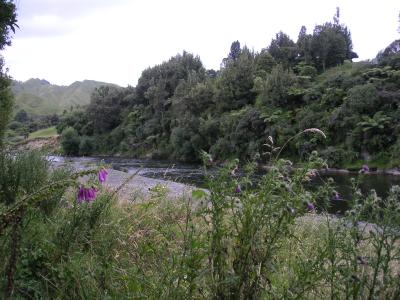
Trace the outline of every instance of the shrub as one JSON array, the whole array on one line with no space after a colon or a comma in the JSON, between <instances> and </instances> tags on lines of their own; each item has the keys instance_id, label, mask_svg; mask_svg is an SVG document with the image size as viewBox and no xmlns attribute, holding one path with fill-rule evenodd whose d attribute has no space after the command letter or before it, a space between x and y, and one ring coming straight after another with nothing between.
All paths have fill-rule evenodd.
<instances>
[{"instance_id":1,"label":"shrub","mask_svg":"<svg viewBox=\"0 0 400 300\"><path fill-rule=\"evenodd\" d=\"M92 154L94 150L94 146L93 139L87 136L82 136L80 140L79 149L79 155L83 156L87 156Z\"/></svg>"},{"instance_id":2,"label":"shrub","mask_svg":"<svg viewBox=\"0 0 400 300\"><path fill-rule=\"evenodd\" d=\"M356 113L372 113L378 102L378 94L376 89L373 84L367 84L363 85L359 85L355 86L348 91L347 99L346 104L349 108L351 114Z\"/></svg>"},{"instance_id":3,"label":"shrub","mask_svg":"<svg viewBox=\"0 0 400 300\"><path fill-rule=\"evenodd\" d=\"M77 155L79 154L80 142L80 138L77 132L74 128L70 127L66 127L63 131L61 135L61 145L63 150L66 155Z\"/></svg>"},{"instance_id":4,"label":"shrub","mask_svg":"<svg viewBox=\"0 0 400 300\"><path fill-rule=\"evenodd\" d=\"M292 104L292 98L289 94L291 88L295 88L297 81L296 76L290 71L284 69L281 65L277 65L277 66L273 68L271 74L269 74L265 82L264 90L261 95L261 98L264 105L271 105L280 107Z\"/></svg>"}]
</instances>

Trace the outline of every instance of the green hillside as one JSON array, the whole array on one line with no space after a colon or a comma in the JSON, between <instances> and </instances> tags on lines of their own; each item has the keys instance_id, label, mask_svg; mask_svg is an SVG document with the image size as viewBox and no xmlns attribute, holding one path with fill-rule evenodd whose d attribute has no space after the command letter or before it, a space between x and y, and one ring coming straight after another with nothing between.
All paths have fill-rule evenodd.
<instances>
[{"instance_id":1,"label":"green hillside","mask_svg":"<svg viewBox=\"0 0 400 300\"><path fill-rule=\"evenodd\" d=\"M14 111L25 110L30 115L45 115L62 113L64 109L70 108L71 106L84 105L88 104L90 100L90 96L94 89L103 85L110 85L107 83L90 80L77 81L68 86L62 86L54 85L43 79L30 79L24 82L14 81L12 85L12 90L15 97L15 102Z\"/></svg>"}]
</instances>

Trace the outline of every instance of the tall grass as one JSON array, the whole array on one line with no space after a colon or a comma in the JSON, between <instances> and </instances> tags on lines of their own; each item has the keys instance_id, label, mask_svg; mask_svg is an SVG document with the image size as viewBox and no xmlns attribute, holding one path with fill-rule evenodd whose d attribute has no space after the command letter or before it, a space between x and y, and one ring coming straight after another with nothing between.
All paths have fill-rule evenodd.
<instances>
[{"instance_id":1,"label":"tall grass","mask_svg":"<svg viewBox=\"0 0 400 300\"><path fill-rule=\"evenodd\" d=\"M135 204L119 204L116 194L102 189L95 201L78 203L76 199L76 179L85 174L73 174L64 170L51 171L38 154L27 153L11 157L3 157L1 162L8 172L1 175L0 241L1 273L0 289L5 298L120 299L325 299L395 299L400 297L400 214L400 187L393 187L386 199L378 198L374 192L363 195L355 182L351 209L340 218L326 213L334 191L333 182L329 181L315 190L309 188L308 180L313 176L318 176L316 170L324 163L314 152L307 164L294 172L289 161L277 159L270 171L256 183L253 179L255 164L245 166L245 177L237 176L238 161L227 163L219 173L208 179L209 192L196 189L191 197L175 200L167 199L165 188L158 186L151 190L152 199ZM15 174L12 181L6 174Z\"/></svg>"}]
</instances>

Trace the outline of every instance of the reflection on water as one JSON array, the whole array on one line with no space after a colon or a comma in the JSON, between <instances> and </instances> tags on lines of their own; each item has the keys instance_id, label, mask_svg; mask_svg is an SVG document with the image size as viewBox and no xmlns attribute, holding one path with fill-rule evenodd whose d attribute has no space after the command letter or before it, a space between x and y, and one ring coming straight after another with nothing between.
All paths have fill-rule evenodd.
<instances>
[{"instance_id":1,"label":"reflection on water","mask_svg":"<svg viewBox=\"0 0 400 300\"><path fill-rule=\"evenodd\" d=\"M96 164L102 161L114 169L127 172L132 174L139 170L139 175L153 178L169 180L199 186L204 185L203 169L200 165L175 163L169 161L153 160L134 159L110 157L72 157L50 156L48 158L56 165L71 165L76 169L83 169L91 164ZM345 201L350 199L352 194L351 181L351 177L360 181L360 188L365 193L373 189L377 192L378 196L386 197L392 185L400 185L400 176L376 174L367 175L351 174L335 174L323 174L319 182L326 180L330 177L334 179L336 188L342 198L340 200L332 201L332 212L345 211L347 206ZM316 184L319 184L317 179Z\"/></svg>"},{"instance_id":2,"label":"reflection on water","mask_svg":"<svg viewBox=\"0 0 400 300\"><path fill-rule=\"evenodd\" d=\"M389 175L379 174L367 174L363 175L357 174L325 174L320 177L325 180L329 178L329 177L334 179L334 185L339 193L342 199L340 200L332 200L330 212L341 212L346 211L348 207L346 201L352 199L352 186L351 179L353 178L359 183L359 187L364 195L366 195L372 191L370 190L375 190L378 196L383 197L383 198L387 196L391 187L394 185L400 185L400 176Z\"/></svg>"}]
</instances>

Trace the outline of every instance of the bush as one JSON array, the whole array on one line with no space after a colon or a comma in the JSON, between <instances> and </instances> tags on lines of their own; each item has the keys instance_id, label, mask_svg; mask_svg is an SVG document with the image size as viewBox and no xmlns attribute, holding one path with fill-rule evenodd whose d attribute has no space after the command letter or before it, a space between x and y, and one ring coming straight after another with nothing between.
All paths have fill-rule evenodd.
<instances>
[{"instance_id":1,"label":"bush","mask_svg":"<svg viewBox=\"0 0 400 300\"><path fill-rule=\"evenodd\" d=\"M63 130L63 131L61 135L61 145L63 150L66 155L77 155L79 154L80 142L80 138L77 131L73 128L72 127L68 127Z\"/></svg>"},{"instance_id":2,"label":"bush","mask_svg":"<svg viewBox=\"0 0 400 300\"><path fill-rule=\"evenodd\" d=\"M331 146L330 146L325 149L321 151L321 157L323 157L327 162L329 166L334 167L338 167L343 166L343 164L351 162L357 158L355 157L357 157L355 152L347 151L343 149Z\"/></svg>"},{"instance_id":3,"label":"bush","mask_svg":"<svg viewBox=\"0 0 400 300\"><path fill-rule=\"evenodd\" d=\"M268 75L265 83L264 90L261 95L261 98L264 105L271 105L279 107L283 106L292 105L291 101L293 97L290 96L290 89L295 89L297 81L296 77L292 71L285 70L281 65L277 65L277 66L273 68L271 74Z\"/></svg>"},{"instance_id":4,"label":"bush","mask_svg":"<svg viewBox=\"0 0 400 300\"><path fill-rule=\"evenodd\" d=\"M79 149L79 155L84 156L88 156L92 154L94 150L94 146L93 139L87 136L82 136L80 140Z\"/></svg>"},{"instance_id":5,"label":"bush","mask_svg":"<svg viewBox=\"0 0 400 300\"><path fill-rule=\"evenodd\" d=\"M18 152L13 155L4 152L0 152L0 202L8 205L13 203L21 196L33 193L44 183L48 176L48 163L45 158L43 158L40 152L32 151L34 152Z\"/></svg>"},{"instance_id":6,"label":"bush","mask_svg":"<svg viewBox=\"0 0 400 300\"><path fill-rule=\"evenodd\" d=\"M379 99L377 90L373 84L366 84L364 85L359 85L355 86L348 91L347 97L346 104L349 108L351 114L357 113L362 114L366 114L374 112Z\"/></svg>"}]
</instances>

